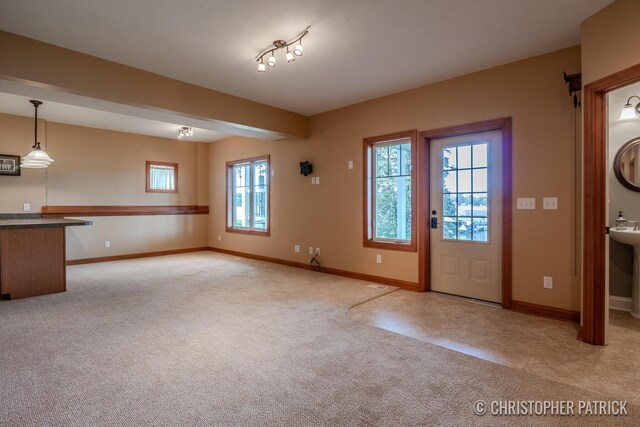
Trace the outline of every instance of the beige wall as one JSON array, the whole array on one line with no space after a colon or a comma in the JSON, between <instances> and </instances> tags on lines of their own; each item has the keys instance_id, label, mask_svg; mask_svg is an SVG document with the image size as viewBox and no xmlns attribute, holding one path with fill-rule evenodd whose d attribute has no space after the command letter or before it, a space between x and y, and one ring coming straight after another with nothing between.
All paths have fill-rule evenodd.
<instances>
[{"instance_id":1,"label":"beige wall","mask_svg":"<svg viewBox=\"0 0 640 427\"><path fill-rule=\"evenodd\" d=\"M582 66L583 84L589 83L640 63L640 44L638 40L638 20L640 16L640 0L617 0L589 18L582 23L581 39L582 45Z\"/></svg>"},{"instance_id":2,"label":"beige wall","mask_svg":"<svg viewBox=\"0 0 640 427\"><path fill-rule=\"evenodd\" d=\"M210 216L209 242L212 246L302 262L308 262L307 246L320 247L322 266L418 282L418 254L371 249L362 247L362 138L411 129L425 130L509 116L513 118L513 182L514 206L516 197L537 197L538 209L534 211L513 210L513 296L515 300L574 310L579 309L580 290L575 272L574 110L561 72L574 73L580 71L580 47L574 47L318 115L311 118L309 140L258 141L245 138L233 138L212 143L210 153L210 184L212 212ZM270 153L274 172L271 191L271 237L250 236L225 233L225 162ZM321 185L311 185L310 178L299 175L298 162L308 160L314 164L314 175L321 178ZM560 209L556 211L541 210L542 197L558 196ZM545 275L554 277L554 290L544 290L542 284ZM374 256L380 252L383 256L383 264L376 264ZM303 250L300 254L294 253L294 244L300 244ZM347 170L348 160L354 160L354 170Z\"/></svg>"},{"instance_id":3,"label":"beige wall","mask_svg":"<svg viewBox=\"0 0 640 427\"><path fill-rule=\"evenodd\" d=\"M221 126L218 130L228 133L254 136L270 132L299 137L306 137L308 132L308 117L299 114L173 79L117 63L6 32L0 30L0 52L12 59L0 61L0 78L31 86L80 95L123 104L176 113L182 116L202 119L216 123Z\"/></svg>"},{"instance_id":4,"label":"beige wall","mask_svg":"<svg viewBox=\"0 0 640 427\"><path fill-rule=\"evenodd\" d=\"M47 170L23 169L20 177L0 177L0 212L22 212L23 203L31 203L32 212L40 212L42 205L208 205L208 144L192 143L41 121L40 129L42 145L55 161ZM86 258L207 246L207 215L184 215L180 216L89 217L95 223L92 227L67 228L67 254L69 259ZM26 155L33 142L33 118L0 114L0 153ZM179 166L179 192L175 194L145 193L145 164L146 160L177 162ZM112 248L104 248L104 240L110 240Z\"/></svg>"}]
</instances>

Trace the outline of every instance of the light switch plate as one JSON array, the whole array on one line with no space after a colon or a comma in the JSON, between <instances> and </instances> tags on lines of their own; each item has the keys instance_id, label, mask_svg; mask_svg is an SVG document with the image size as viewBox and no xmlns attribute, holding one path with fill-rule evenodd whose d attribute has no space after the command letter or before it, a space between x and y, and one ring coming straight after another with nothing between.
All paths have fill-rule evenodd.
<instances>
[{"instance_id":1,"label":"light switch plate","mask_svg":"<svg viewBox=\"0 0 640 427\"><path fill-rule=\"evenodd\" d=\"M548 276L544 276L543 281L543 287L546 289L552 289L553 287L553 278Z\"/></svg>"},{"instance_id":2,"label":"light switch plate","mask_svg":"<svg viewBox=\"0 0 640 427\"><path fill-rule=\"evenodd\" d=\"M350 160L348 162L348 169L351 169L349 170L353 169L353 162L354 161Z\"/></svg>"},{"instance_id":3,"label":"light switch plate","mask_svg":"<svg viewBox=\"0 0 640 427\"><path fill-rule=\"evenodd\" d=\"M300 245L296 245L298 244L294 245L294 251L296 252L300 252Z\"/></svg>"},{"instance_id":4,"label":"light switch plate","mask_svg":"<svg viewBox=\"0 0 640 427\"><path fill-rule=\"evenodd\" d=\"M309 247L309 254L312 255L314 254L314 250L313 247Z\"/></svg>"},{"instance_id":5,"label":"light switch plate","mask_svg":"<svg viewBox=\"0 0 640 427\"><path fill-rule=\"evenodd\" d=\"M517 209L525 209L534 210L535 208L535 198L517 198Z\"/></svg>"},{"instance_id":6,"label":"light switch plate","mask_svg":"<svg viewBox=\"0 0 640 427\"><path fill-rule=\"evenodd\" d=\"M544 198L543 199L543 209L557 210L558 208L558 198L556 197L546 197Z\"/></svg>"},{"instance_id":7,"label":"light switch plate","mask_svg":"<svg viewBox=\"0 0 640 427\"><path fill-rule=\"evenodd\" d=\"M381 254L377 254L376 257L376 263L381 264L382 262L382 256Z\"/></svg>"},{"instance_id":8,"label":"light switch plate","mask_svg":"<svg viewBox=\"0 0 640 427\"><path fill-rule=\"evenodd\" d=\"M316 177L316 184L319 185L320 183L320 177L318 177L320 176Z\"/></svg>"},{"instance_id":9,"label":"light switch plate","mask_svg":"<svg viewBox=\"0 0 640 427\"><path fill-rule=\"evenodd\" d=\"M106 248L110 248L110 242L109 240L105 240L104 243L104 247Z\"/></svg>"},{"instance_id":10,"label":"light switch plate","mask_svg":"<svg viewBox=\"0 0 640 427\"><path fill-rule=\"evenodd\" d=\"M30 203L24 203L23 206L23 211L26 212L30 211L31 207L30 209Z\"/></svg>"}]
</instances>

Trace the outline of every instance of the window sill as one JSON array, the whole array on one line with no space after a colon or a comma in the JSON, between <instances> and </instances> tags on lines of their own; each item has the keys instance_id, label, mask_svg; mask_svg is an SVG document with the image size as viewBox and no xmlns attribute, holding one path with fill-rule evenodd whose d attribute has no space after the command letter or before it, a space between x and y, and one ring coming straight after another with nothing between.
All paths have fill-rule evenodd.
<instances>
[{"instance_id":1,"label":"window sill","mask_svg":"<svg viewBox=\"0 0 640 427\"><path fill-rule=\"evenodd\" d=\"M254 235L263 236L267 237L270 236L270 230L268 229L264 230L266 231L262 231L247 229L243 229L227 227L226 232L242 234Z\"/></svg>"},{"instance_id":2,"label":"window sill","mask_svg":"<svg viewBox=\"0 0 640 427\"><path fill-rule=\"evenodd\" d=\"M384 241L370 240L366 240L362 243L364 247L376 248L380 249L400 251L411 252L417 252L417 246L415 241L410 242L406 243L400 243Z\"/></svg>"}]
</instances>

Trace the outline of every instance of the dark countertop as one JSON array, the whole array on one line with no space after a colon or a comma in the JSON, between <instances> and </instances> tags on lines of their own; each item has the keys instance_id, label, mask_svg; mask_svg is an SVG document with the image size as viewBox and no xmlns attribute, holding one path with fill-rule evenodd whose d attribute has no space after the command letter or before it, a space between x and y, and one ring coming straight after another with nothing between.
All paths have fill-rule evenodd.
<instances>
[{"instance_id":1,"label":"dark countertop","mask_svg":"<svg viewBox=\"0 0 640 427\"><path fill-rule=\"evenodd\" d=\"M57 218L22 218L18 219L0 219L0 229L32 228L64 227L69 226L80 226L93 225L92 221Z\"/></svg>"}]
</instances>

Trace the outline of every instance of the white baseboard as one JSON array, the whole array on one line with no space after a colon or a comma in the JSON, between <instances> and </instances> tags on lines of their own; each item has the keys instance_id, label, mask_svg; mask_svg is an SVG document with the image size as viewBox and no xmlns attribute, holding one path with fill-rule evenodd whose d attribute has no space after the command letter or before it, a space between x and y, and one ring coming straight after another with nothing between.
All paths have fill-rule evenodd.
<instances>
[{"instance_id":1,"label":"white baseboard","mask_svg":"<svg viewBox=\"0 0 640 427\"><path fill-rule=\"evenodd\" d=\"M632 300L631 298L609 295L609 308L617 310L630 312L632 307Z\"/></svg>"}]
</instances>

